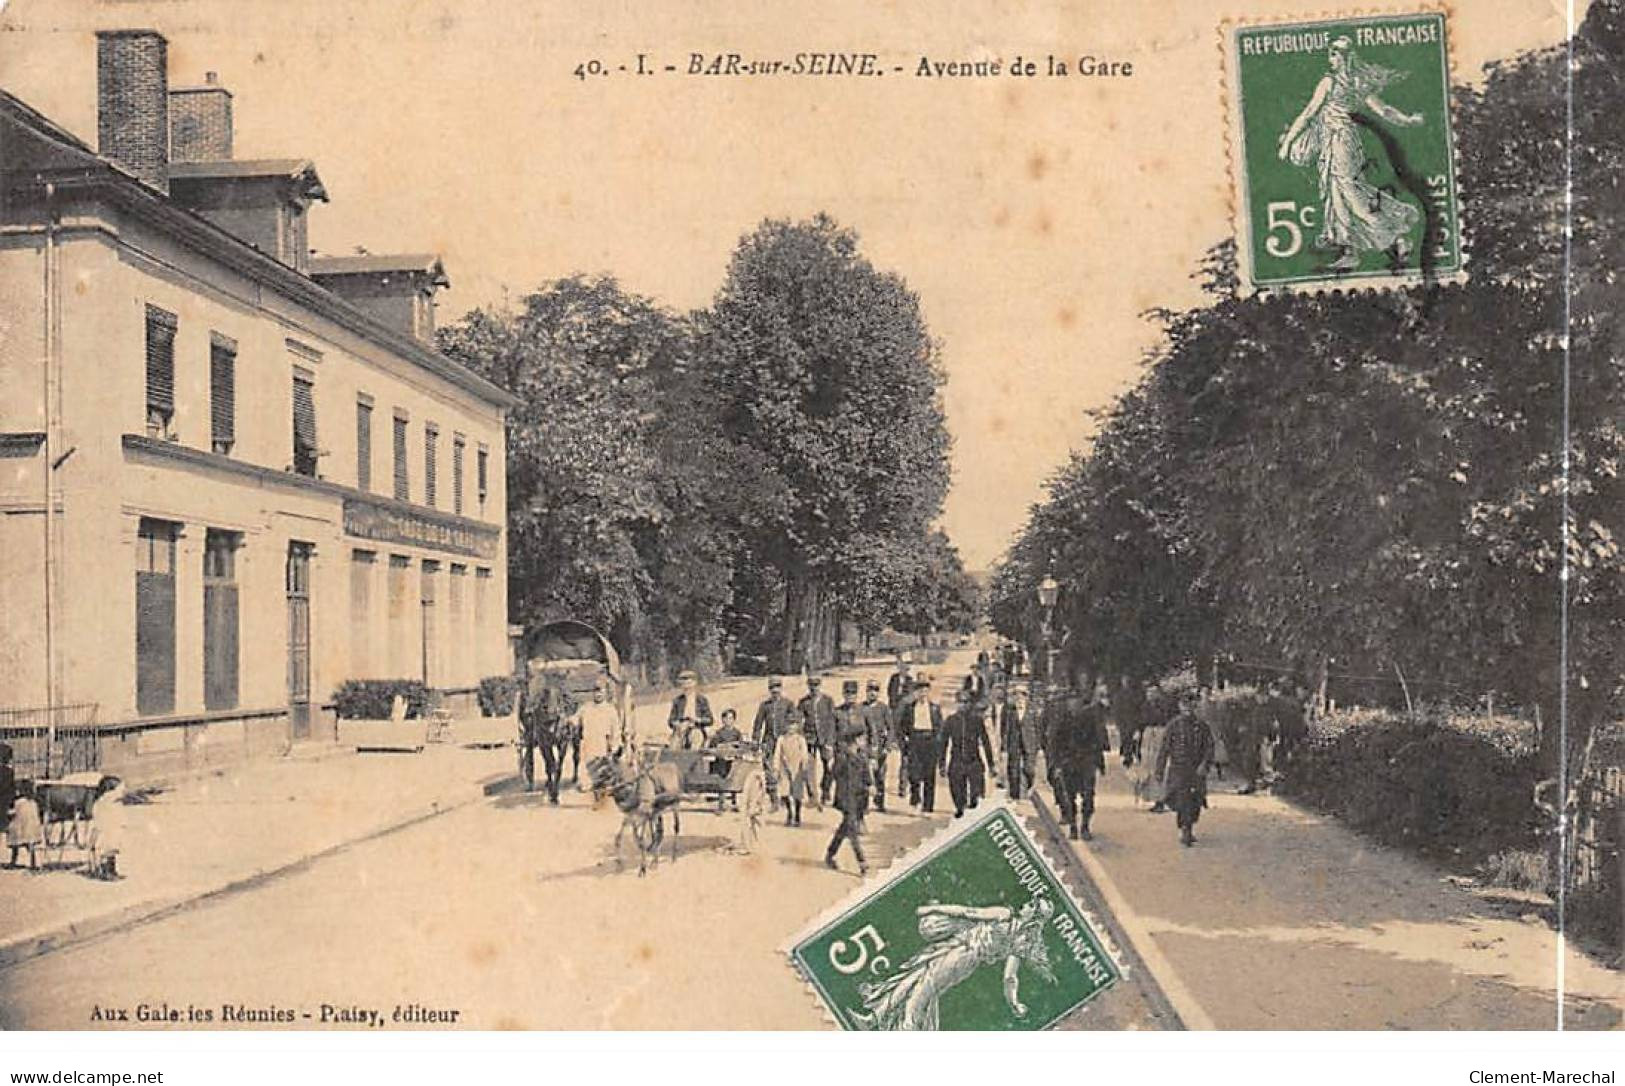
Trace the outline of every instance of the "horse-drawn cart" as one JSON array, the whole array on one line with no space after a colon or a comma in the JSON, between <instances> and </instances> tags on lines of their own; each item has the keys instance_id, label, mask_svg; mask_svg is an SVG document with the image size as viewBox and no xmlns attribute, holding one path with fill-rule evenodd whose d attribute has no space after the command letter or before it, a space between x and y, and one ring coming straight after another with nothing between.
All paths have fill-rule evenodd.
<instances>
[{"instance_id":1,"label":"horse-drawn cart","mask_svg":"<svg viewBox=\"0 0 1625 1086\"><path fill-rule=\"evenodd\" d=\"M668 764L675 769L684 803L714 806L714 810L739 809L739 796L757 785L765 789L763 760L759 745L746 740L693 749L688 749L657 743L646 743L640 750L640 759L645 767L655 764Z\"/></svg>"}]
</instances>

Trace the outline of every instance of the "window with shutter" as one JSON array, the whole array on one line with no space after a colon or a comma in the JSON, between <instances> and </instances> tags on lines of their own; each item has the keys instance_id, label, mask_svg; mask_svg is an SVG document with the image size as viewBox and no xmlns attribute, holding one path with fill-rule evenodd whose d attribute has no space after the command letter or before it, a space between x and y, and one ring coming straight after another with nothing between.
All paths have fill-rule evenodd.
<instances>
[{"instance_id":1,"label":"window with shutter","mask_svg":"<svg viewBox=\"0 0 1625 1086\"><path fill-rule=\"evenodd\" d=\"M178 323L175 315L150 304L146 308L146 411L148 436L169 438L174 414L174 344Z\"/></svg>"},{"instance_id":2,"label":"window with shutter","mask_svg":"<svg viewBox=\"0 0 1625 1086\"><path fill-rule=\"evenodd\" d=\"M358 399L356 406L356 447L357 453L356 476L356 487L364 491L370 490L371 474L371 447L372 403L366 399Z\"/></svg>"},{"instance_id":3,"label":"window with shutter","mask_svg":"<svg viewBox=\"0 0 1625 1086\"><path fill-rule=\"evenodd\" d=\"M477 494L482 514L483 513L488 491L488 450L482 446L477 453Z\"/></svg>"},{"instance_id":4,"label":"window with shutter","mask_svg":"<svg viewBox=\"0 0 1625 1086\"><path fill-rule=\"evenodd\" d=\"M214 332L211 337L210 386L211 450L217 454L230 455L235 441L235 365L237 350L236 341Z\"/></svg>"},{"instance_id":5,"label":"window with shutter","mask_svg":"<svg viewBox=\"0 0 1625 1086\"><path fill-rule=\"evenodd\" d=\"M301 371L296 371L293 377L293 470L299 474L314 477L317 473L318 448L317 443L316 416L312 377Z\"/></svg>"},{"instance_id":6,"label":"window with shutter","mask_svg":"<svg viewBox=\"0 0 1625 1086\"><path fill-rule=\"evenodd\" d=\"M409 501L409 480L407 460L407 435L408 419L404 414L398 413L394 416L393 443L394 497L402 501Z\"/></svg>"},{"instance_id":7,"label":"window with shutter","mask_svg":"<svg viewBox=\"0 0 1625 1086\"><path fill-rule=\"evenodd\" d=\"M453 446L452 475L453 497L453 513L462 514L464 503L464 479L465 439L460 435L454 435Z\"/></svg>"},{"instance_id":8,"label":"window with shutter","mask_svg":"<svg viewBox=\"0 0 1625 1086\"><path fill-rule=\"evenodd\" d=\"M425 424L425 446L424 461L425 465L424 482L424 503L431 507L435 506L437 494L437 455L438 429L433 423Z\"/></svg>"}]
</instances>

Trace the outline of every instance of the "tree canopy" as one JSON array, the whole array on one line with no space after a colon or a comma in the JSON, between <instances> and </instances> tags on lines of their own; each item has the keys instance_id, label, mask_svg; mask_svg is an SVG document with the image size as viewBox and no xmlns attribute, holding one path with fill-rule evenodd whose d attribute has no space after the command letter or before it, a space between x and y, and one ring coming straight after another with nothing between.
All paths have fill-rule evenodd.
<instances>
[{"instance_id":1,"label":"tree canopy","mask_svg":"<svg viewBox=\"0 0 1625 1086\"><path fill-rule=\"evenodd\" d=\"M1099 673L1160 675L1217 651L1305 670L1315 661L1404 676L1408 686L1441 698L1499 692L1555 721L1567 709L1572 738L1625 703L1625 567L1620 552L1625 362L1618 316L1624 143L1625 23L1618 0L1594 4L1574 43L1574 132L1566 131L1566 49L1543 50L1494 67L1481 90L1456 92L1456 126L1471 264L1468 283L1390 291L1236 297L1231 247L1217 246L1201 270L1211 301L1188 311L1156 314L1166 334L1137 387L1105 414L1091 448L1060 471L994 578L993 617L1005 633L1032 638L1034 585L1048 572L1064 585L1059 618L1070 628L1073 664ZM1574 196L1564 203L1570 161Z\"/></svg>"}]
</instances>

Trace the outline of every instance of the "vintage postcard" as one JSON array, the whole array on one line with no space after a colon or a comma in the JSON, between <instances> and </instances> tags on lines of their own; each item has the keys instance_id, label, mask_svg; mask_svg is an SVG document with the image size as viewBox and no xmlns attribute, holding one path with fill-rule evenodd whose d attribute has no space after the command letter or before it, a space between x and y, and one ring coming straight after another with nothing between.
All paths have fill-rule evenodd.
<instances>
[{"instance_id":1,"label":"vintage postcard","mask_svg":"<svg viewBox=\"0 0 1625 1086\"><path fill-rule=\"evenodd\" d=\"M0 1029L173 1031L1508 1030L1616 1031L1625 1013L1620 848L1625 787L1625 295L1625 5L1622 1L1030 0L593 4L561 0L0 0Z\"/></svg>"}]
</instances>

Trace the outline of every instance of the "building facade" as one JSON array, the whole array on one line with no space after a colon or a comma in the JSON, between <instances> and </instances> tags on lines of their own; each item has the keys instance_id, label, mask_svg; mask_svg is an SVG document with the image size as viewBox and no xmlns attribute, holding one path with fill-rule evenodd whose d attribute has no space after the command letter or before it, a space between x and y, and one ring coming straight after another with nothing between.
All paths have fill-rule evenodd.
<instances>
[{"instance_id":1,"label":"building facade","mask_svg":"<svg viewBox=\"0 0 1625 1086\"><path fill-rule=\"evenodd\" d=\"M512 397L433 349L432 294L448 280L433 256L310 259L304 218L327 194L309 161L231 159L231 97L211 74L204 87L168 89L165 39L150 30L98 34L99 152L2 91L0 98L0 555L0 711L77 706L95 717L104 766L209 763L332 736L330 694L348 678L412 678L455 693L508 669L504 417Z\"/></svg>"}]
</instances>

